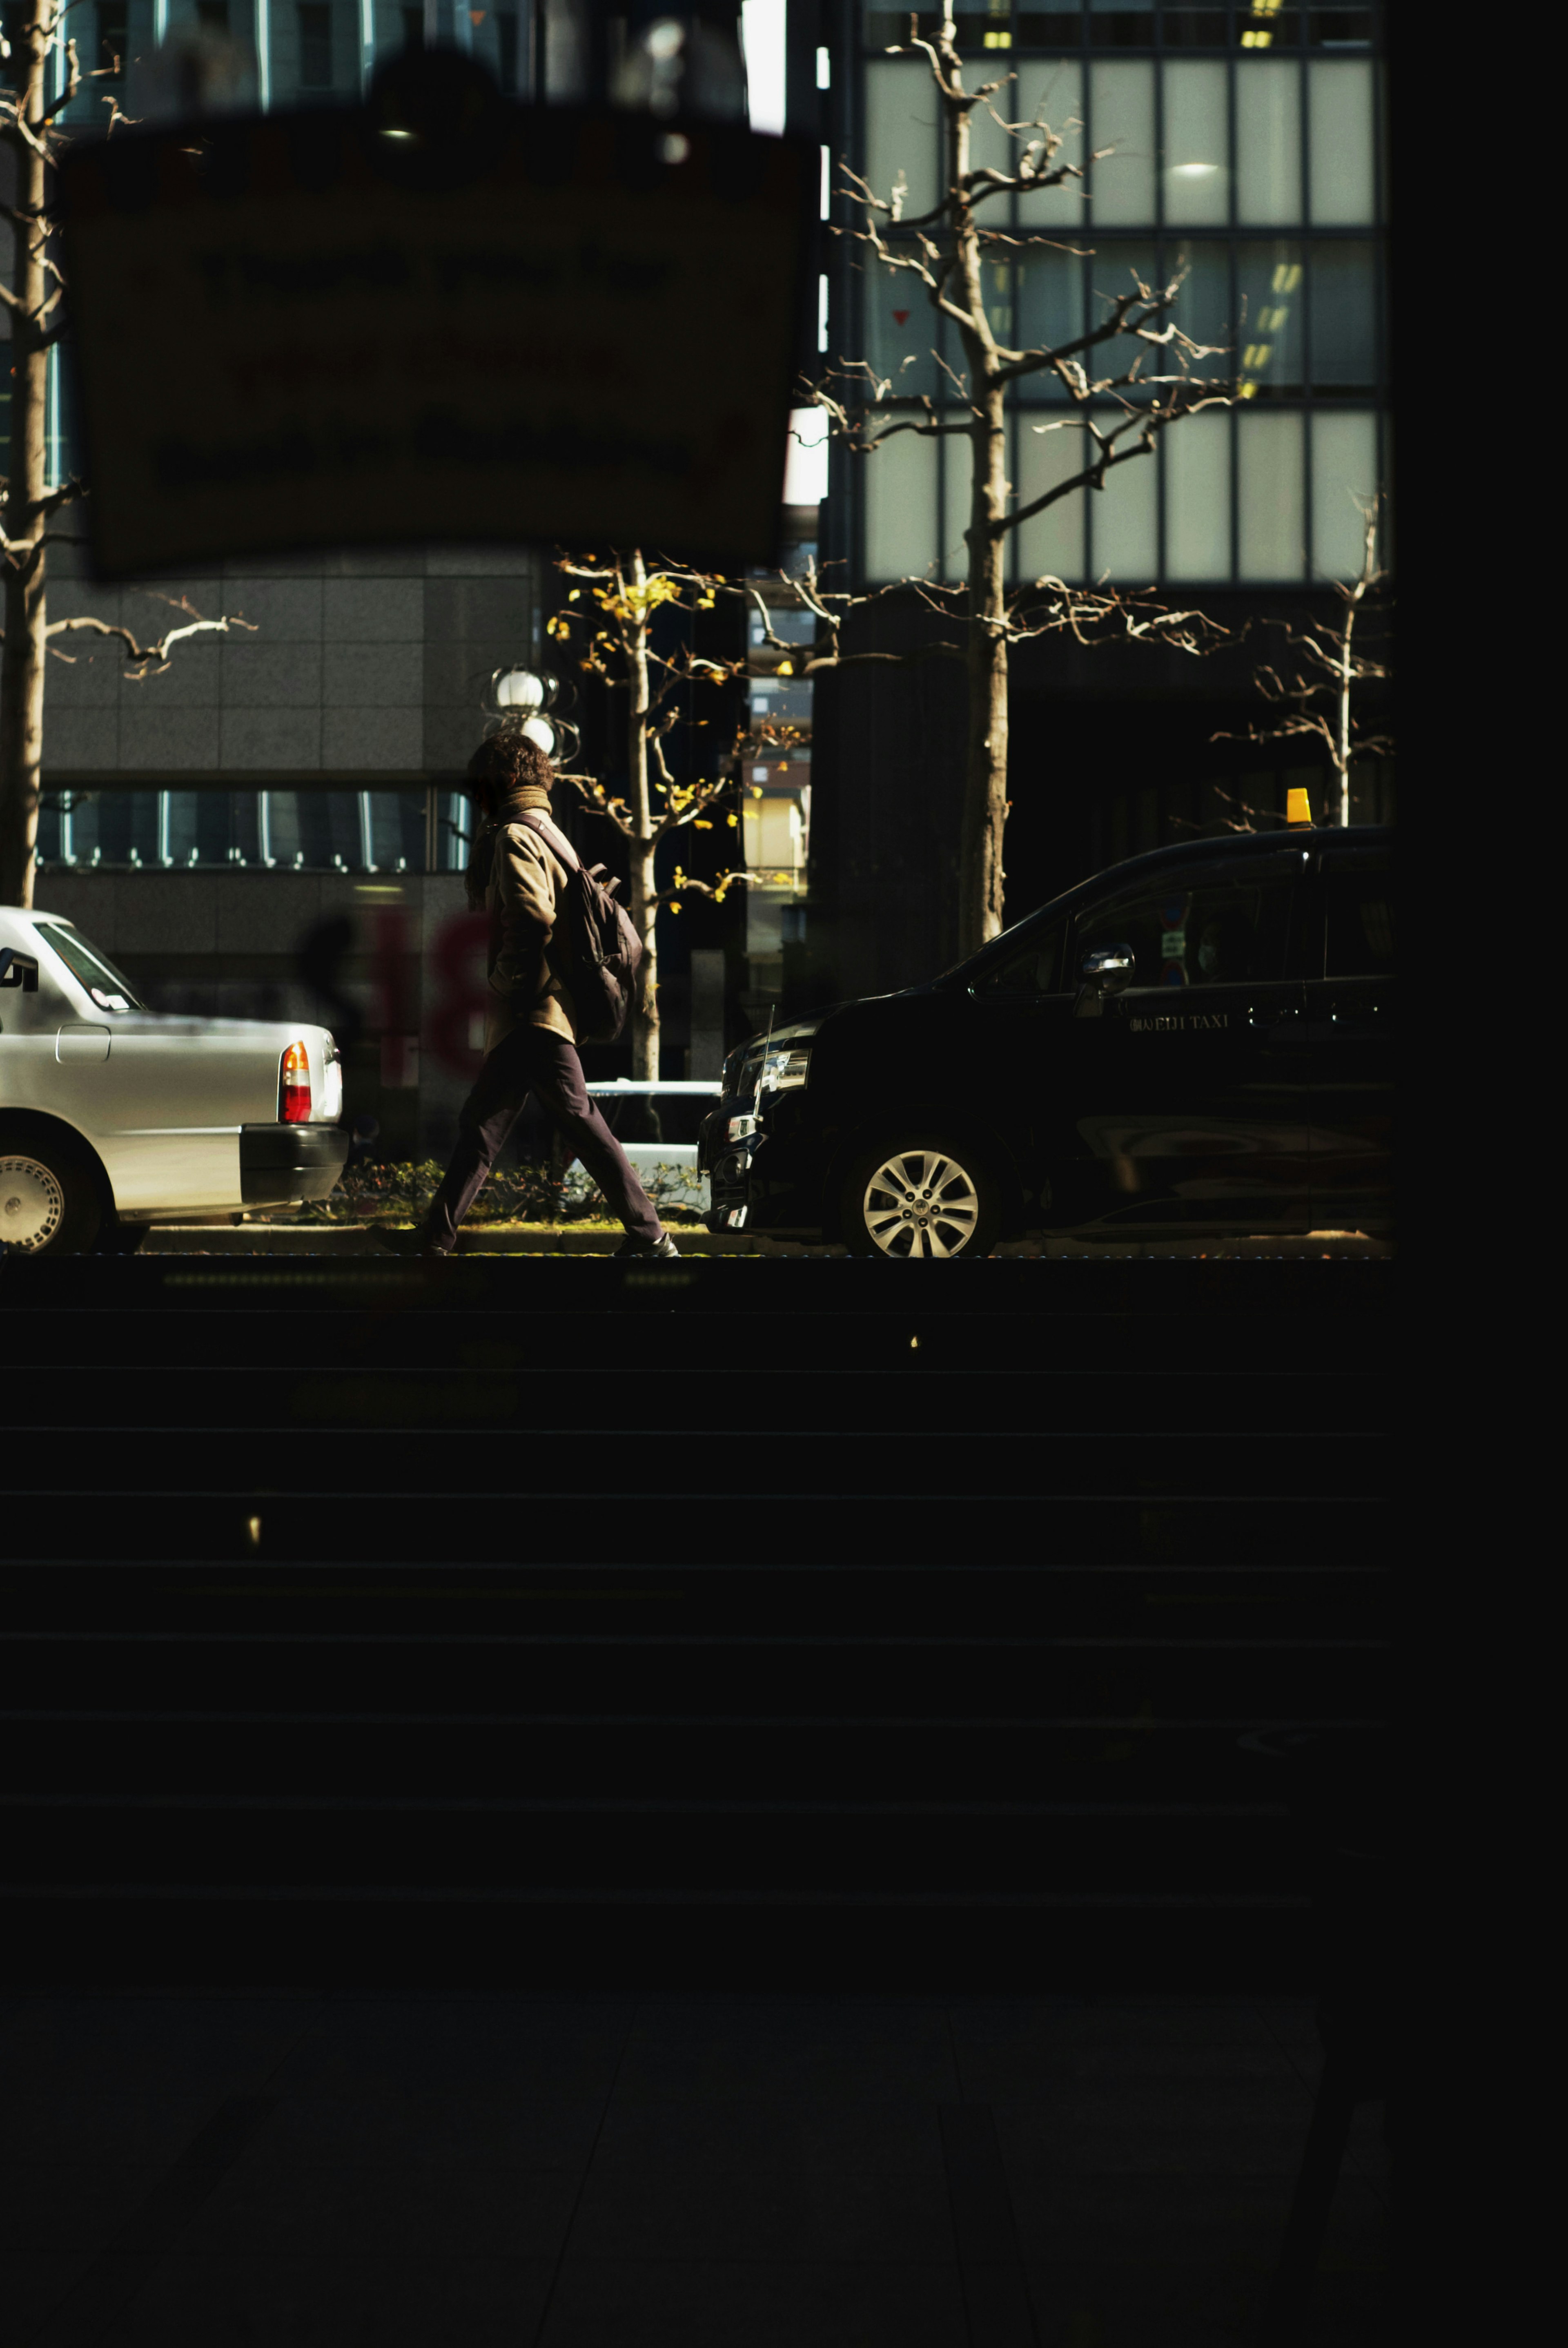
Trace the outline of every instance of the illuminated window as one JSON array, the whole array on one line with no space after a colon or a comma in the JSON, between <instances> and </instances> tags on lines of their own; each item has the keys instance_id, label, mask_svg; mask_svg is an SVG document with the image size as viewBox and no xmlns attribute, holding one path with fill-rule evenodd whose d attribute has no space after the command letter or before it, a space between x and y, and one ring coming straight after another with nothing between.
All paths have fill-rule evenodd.
<instances>
[{"instance_id":1,"label":"illuminated window","mask_svg":"<svg viewBox=\"0 0 1568 2348\"><path fill-rule=\"evenodd\" d=\"M933 560L938 526L937 443L905 432L889 440L866 461L866 570L870 580L884 581L924 573Z\"/></svg>"},{"instance_id":2,"label":"illuminated window","mask_svg":"<svg viewBox=\"0 0 1568 2348\"><path fill-rule=\"evenodd\" d=\"M1357 226L1370 223L1375 216L1373 67L1369 59L1314 60L1308 66L1308 95L1310 212L1313 223L1323 226Z\"/></svg>"},{"instance_id":3,"label":"illuminated window","mask_svg":"<svg viewBox=\"0 0 1568 2348\"><path fill-rule=\"evenodd\" d=\"M1096 226L1143 225L1153 220L1155 205L1155 67L1152 62L1096 60L1090 70L1089 84L1092 148L1114 150L1090 168L1092 215Z\"/></svg>"},{"instance_id":4,"label":"illuminated window","mask_svg":"<svg viewBox=\"0 0 1568 2348\"><path fill-rule=\"evenodd\" d=\"M928 209L937 200L939 166L937 101L929 70L923 58L881 60L867 66L866 76L865 172L875 194L889 198L900 171L908 186L903 211L907 218Z\"/></svg>"},{"instance_id":5,"label":"illuminated window","mask_svg":"<svg viewBox=\"0 0 1568 2348\"><path fill-rule=\"evenodd\" d=\"M1306 569L1305 418L1299 411L1243 410L1236 419L1236 467L1238 499L1238 574L1241 580L1267 582L1301 580Z\"/></svg>"},{"instance_id":6,"label":"illuminated window","mask_svg":"<svg viewBox=\"0 0 1568 2348\"><path fill-rule=\"evenodd\" d=\"M1232 574L1231 417L1223 411L1206 410L1183 422L1163 449L1166 577L1180 582L1228 582Z\"/></svg>"},{"instance_id":7,"label":"illuminated window","mask_svg":"<svg viewBox=\"0 0 1568 2348\"><path fill-rule=\"evenodd\" d=\"M1293 242L1245 242L1237 248L1236 270L1239 302L1236 336L1239 388L1243 398L1271 398L1299 392L1305 378L1305 273L1302 246Z\"/></svg>"},{"instance_id":8,"label":"illuminated window","mask_svg":"<svg viewBox=\"0 0 1568 2348\"><path fill-rule=\"evenodd\" d=\"M1225 63L1184 60L1169 63L1163 72L1164 139L1163 192L1166 221L1183 225L1224 225L1229 219L1228 71Z\"/></svg>"},{"instance_id":9,"label":"illuminated window","mask_svg":"<svg viewBox=\"0 0 1568 2348\"><path fill-rule=\"evenodd\" d=\"M1301 137L1301 80L1299 65L1287 57L1269 57L1235 72L1236 219L1241 225L1297 224L1302 218Z\"/></svg>"}]
</instances>

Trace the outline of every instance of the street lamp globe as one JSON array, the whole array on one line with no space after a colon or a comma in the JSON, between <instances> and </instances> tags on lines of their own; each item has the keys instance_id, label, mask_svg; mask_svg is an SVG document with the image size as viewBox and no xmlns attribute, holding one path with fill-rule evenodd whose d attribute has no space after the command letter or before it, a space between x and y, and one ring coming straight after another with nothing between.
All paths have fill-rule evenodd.
<instances>
[{"instance_id":1,"label":"street lamp globe","mask_svg":"<svg viewBox=\"0 0 1568 2348\"><path fill-rule=\"evenodd\" d=\"M501 712L538 713L548 706L559 690L559 681L548 673L539 674L521 664L494 672L491 682L494 705Z\"/></svg>"}]
</instances>

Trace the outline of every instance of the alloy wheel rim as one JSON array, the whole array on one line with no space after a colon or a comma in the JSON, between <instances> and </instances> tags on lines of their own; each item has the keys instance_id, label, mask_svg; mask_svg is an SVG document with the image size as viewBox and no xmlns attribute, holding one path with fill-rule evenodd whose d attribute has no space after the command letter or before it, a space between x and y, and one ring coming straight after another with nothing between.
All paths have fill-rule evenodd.
<instances>
[{"instance_id":1,"label":"alloy wheel rim","mask_svg":"<svg viewBox=\"0 0 1568 2348\"><path fill-rule=\"evenodd\" d=\"M0 1242L26 1252L36 1252L49 1243L59 1229L65 1214L65 1195L57 1177L43 1163L20 1155L0 1159Z\"/></svg>"},{"instance_id":2,"label":"alloy wheel rim","mask_svg":"<svg viewBox=\"0 0 1568 2348\"><path fill-rule=\"evenodd\" d=\"M972 1240L979 1219L979 1197L973 1179L957 1159L940 1151L915 1150L890 1157L869 1178L862 1204L866 1231L879 1251L898 1260L952 1257L963 1251Z\"/></svg>"}]
</instances>

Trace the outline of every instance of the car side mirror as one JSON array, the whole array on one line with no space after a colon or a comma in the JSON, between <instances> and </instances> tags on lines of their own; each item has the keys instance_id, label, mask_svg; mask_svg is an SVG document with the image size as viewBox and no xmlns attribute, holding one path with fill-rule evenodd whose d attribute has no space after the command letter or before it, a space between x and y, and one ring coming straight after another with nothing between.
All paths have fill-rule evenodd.
<instances>
[{"instance_id":1,"label":"car side mirror","mask_svg":"<svg viewBox=\"0 0 1568 2348\"><path fill-rule=\"evenodd\" d=\"M2 948L0 952L0 988L19 988L26 994L36 994L38 990L38 964L36 958L21 953L11 948Z\"/></svg>"},{"instance_id":2,"label":"car side mirror","mask_svg":"<svg viewBox=\"0 0 1568 2348\"><path fill-rule=\"evenodd\" d=\"M1081 983L1075 1005L1076 1016L1098 1016L1102 1014L1104 1000L1122 992L1135 973L1135 959L1132 947L1119 944L1091 952L1084 956L1081 965Z\"/></svg>"}]
</instances>

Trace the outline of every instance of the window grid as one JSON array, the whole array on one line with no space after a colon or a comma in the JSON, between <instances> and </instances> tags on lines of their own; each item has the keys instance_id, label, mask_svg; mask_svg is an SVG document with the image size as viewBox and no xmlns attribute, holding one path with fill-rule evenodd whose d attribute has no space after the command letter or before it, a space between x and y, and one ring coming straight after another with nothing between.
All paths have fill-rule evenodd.
<instances>
[{"instance_id":1,"label":"window grid","mask_svg":"<svg viewBox=\"0 0 1568 2348\"><path fill-rule=\"evenodd\" d=\"M97 46L112 31L128 66L169 37L183 37L202 25L209 32L227 30L252 59L259 107L356 98L366 88L376 63L405 47L411 28L422 44L433 15L444 26L446 37L482 58L510 95L531 79L532 11L525 0L485 11L477 27L466 7L432 11L423 0L406 7L395 0L96 0L79 11L87 30L70 22L85 67L98 64ZM318 42L318 32L304 33L301 15L315 16L324 7L330 15L328 79L306 79L301 68L304 48ZM82 88L64 115L72 125L97 124L102 119L101 96L108 85L84 80ZM51 56L51 97L64 86L64 36Z\"/></svg>"},{"instance_id":2,"label":"window grid","mask_svg":"<svg viewBox=\"0 0 1568 2348\"><path fill-rule=\"evenodd\" d=\"M993 36L1006 26L1005 46L1010 57L1134 55L1212 56L1258 55L1365 54L1381 50L1381 0L1358 6L1327 7L1305 0L1272 15L1235 0L1216 0L1216 5L1196 8L1152 0L1143 8L1118 12L1147 18L1152 38L1136 42L1092 36L1096 19L1103 26L1110 13L1089 5L1047 11L1023 2L1010 9L988 7L984 24ZM887 43L907 40L909 10L886 5L858 9L862 50L870 57L881 56ZM967 30L979 20L972 0L970 7L958 9L960 56L994 67L1004 62L992 48L969 37ZM1188 41L1173 31L1172 21L1196 15L1218 20L1225 28L1219 40ZM1048 17L1052 28L1050 38L1024 38L1020 28L1026 19L1038 24ZM934 36L940 12L920 10L921 37ZM1357 22L1362 29L1349 36L1330 34L1328 25ZM1266 51L1243 39L1247 33L1267 32Z\"/></svg>"},{"instance_id":3,"label":"window grid","mask_svg":"<svg viewBox=\"0 0 1568 2348\"><path fill-rule=\"evenodd\" d=\"M1379 482L1387 477L1387 262L1384 236L1383 77L1378 50L1378 10L1327 10L1303 5L1272 20L1269 54L1299 60L1296 87L1299 140L1298 221L1281 224L1277 242L1299 242L1303 255L1299 297L1300 377L1271 408L1301 416L1302 584L1316 581L1315 417L1314 250L1342 240L1371 243L1372 383L1361 387L1371 412ZM1062 36L1022 46L1020 17L1040 15L1015 2L1008 21L1009 63L1073 57L1081 62L1083 152L1091 152L1095 139L1091 59L1112 51L1117 57L1222 55L1226 58L1227 226L1173 229L1165 218L1165 94L1163 71L1154 72L1153 217L1145 232L1121 224L1107 232L1092 229L1092 197L1085 201L1085 223L1100 259L1117 246L1155 241L1162 283L1174 267L1176 238L1189 246L1224 242L1228 251L1229 317L1234 331L1239 324L1242 245L1265 237L1238 218L1236 70L1241 35L1257 13L1243 5L1203 12L1224 22L1225 41L1200 45L1167 38L1166 16L1193 11L1147 10L1152 38L1125 45L1094 40L1092 9L1061 13ZM1318 226L1312 221L1309 58L1327 53L1374 57L1372 219L1365 223ZM1240 411L1227 413L1230 582L1241 582ZM1161 579L1169 577L1168 510L1171 453L1162 434L1156 451L1156 547ZM1012 479L1018 481L1026 411L1043 402L1036 386L1028 382L1011 395L1009 451ZM936 487L938 567L945 553L948 444L939 441ZM863 466L845 474L861 489L850 537L865 576L866 469ZM1081 494L1082 576L1094 575L1090 492ZM865 271L860 299L840 306L862 329L857 349L866 348L863 303L876 278ZM883 48L868 37L869 12L861 10L861 66L877 60ZM866 120L864 72L851 77L857 128ZM1362 24L1359 37L1327 37L1328 17ZM964 36L960 19L960 55L989 65L1000 62ZM1091 319L1091 261L1083 262L1084 317ZM1009 579L1020 576L1017 533L1008 555ZM951 361L948 331L939 327L937 345ZM1009 199L1007 225L1017 228L1017 199ZM1334 403L1340 413L1352 412L1360 403L1355 399ZM987 17L988 27L998 25L1000 10ZM906 17L894 36L905 38Z\"/></svg>"},{"instance_id":4,"label":"window grid","mask_svg":"<svg viewBox=\"0 0 1568 2348\"><path fill-rule=\"evenodd\" d=\"M463 839L466 800L439 788L258 790L237 784L221 788L153 789L118 787L46 788L39 814L38 870L189 870L205 871L275 868L308 871L403 874L462 870L467 857Z\"/></svg>"}]
</instances>

